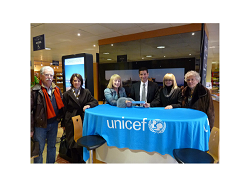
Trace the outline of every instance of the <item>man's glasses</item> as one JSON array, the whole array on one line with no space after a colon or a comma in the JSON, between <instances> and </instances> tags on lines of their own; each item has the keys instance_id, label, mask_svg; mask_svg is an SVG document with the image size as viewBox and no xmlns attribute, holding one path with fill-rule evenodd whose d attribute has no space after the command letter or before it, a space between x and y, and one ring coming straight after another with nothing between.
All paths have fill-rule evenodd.
<instances>
[{"instance_id":1,"label":"man's glasses","mask_svg":"<svg viewBox=\"0 0 250 187\"><path fill-rule=\"evenodd\" d=\"M53 78L54 75L48 74L44 74L45 77L49 77Z\"/></svg>"}]
</instances>

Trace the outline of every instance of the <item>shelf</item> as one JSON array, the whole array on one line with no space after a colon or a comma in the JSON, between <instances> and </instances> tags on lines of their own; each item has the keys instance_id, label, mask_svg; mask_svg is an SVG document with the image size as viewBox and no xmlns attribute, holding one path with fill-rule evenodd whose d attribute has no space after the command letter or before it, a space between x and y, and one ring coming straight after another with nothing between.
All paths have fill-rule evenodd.
<instances>
[{"instance_id":1,"label":"shelf","mask_svg":"<svg viewBox=\"0 0 250 187\"><path fill-rule=\"evenodd\" d=\"M216 71L211 73L211 78L212 88L213 92L219 92L219 88L220 84L219 79L219 71Z\"/></svg>"},{"instance_id":2,"label":"shelf","mask_svg":"<svg viewBox=\"0 0 250 187\"><path fill-rule=\"evenodd\" d=\"M55 72L55 80L56 84L60 89L63 94L63 73L61 72Z\"/></svg>"}]
</instances>

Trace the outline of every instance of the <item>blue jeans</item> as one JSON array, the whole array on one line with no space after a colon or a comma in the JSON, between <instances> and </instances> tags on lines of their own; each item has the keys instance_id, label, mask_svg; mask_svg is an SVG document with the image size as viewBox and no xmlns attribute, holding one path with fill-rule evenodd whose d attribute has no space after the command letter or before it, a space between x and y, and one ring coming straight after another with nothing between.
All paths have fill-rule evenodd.
<instances>
[{"instance_id":1,"label":"blue jeans","mask_svg":"<svg viewBox=\"0 0 250 187\"><path fill-rule=\"evenodd\" d=\"M55 147L57 135L58 127L58 121L56 121L50 124L47 124L47 128L45 128L35 127L34 134L34 140L39 142L39 157L34 158L34 163L43 163L43 157L42 155L43 153L46 140L47 138L47 154L46 163L55 163L56 151L56 147Z\"/></svg>"}]
</instances>

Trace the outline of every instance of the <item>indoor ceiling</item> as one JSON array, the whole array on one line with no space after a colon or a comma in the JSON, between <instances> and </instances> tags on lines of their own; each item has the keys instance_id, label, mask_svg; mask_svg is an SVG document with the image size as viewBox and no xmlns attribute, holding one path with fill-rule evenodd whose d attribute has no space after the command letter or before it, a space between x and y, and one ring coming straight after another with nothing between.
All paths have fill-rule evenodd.
<instances>
[{"instance_id":1,"label":"indoor ceiling","mask_svg":"<svg viewBox=\"0 0 250 187\"><path fill-rule=\"evenodd\" d=\"M100 53L100 63L111 62L116 62L116 56L127 54L128 61L150 60L154 59L173 58L177 58L194 57L199 58L199 44L197 48L197 42L200 43L200 32L195 32L195 36L190 33L186 33L167 36L144 39L141 40L117 43L113 46L107 45L103 45L99 52L98 40L137 33L172 27L190 24L188 23L31 23L31 60L36 64L42 63L44 64L52 62L52 60L59 61L61 66L62 56L81 53L88 53L93 55L93 61L96 62L96 53ZM208 23L207 27L209 35L208 48L208 62L219 63L219 23ZM45 47L51 50L46 49L37 51L33 51L33 37L43 34L45 35ZM164 45L165 49L156 49L160 45ZM110 54L106 55L102 53L109 52ZM161 41L169 41L166 43ZM145 57L150 55L153 57Z\"/></svg>"},{"instance_id":2,"label":"indoor ceiling","mask_svg":"<svg viewBox=\"0 0 250 187\"><path fill-rule=\"evenodd\" d=\"M194 57L199 59L200 53L200 46L201 34L200 30L195 32L177 34L157 37L149 38L138 40L124 42L116 43L112 45L109 44L105 45L101 45L99 48L99 59L100 63L108 63L113 62L113 63L117 62L117 55L127 55L127 62L152 60L169 59L183 58Z\"/></svg>"}]
</instances>

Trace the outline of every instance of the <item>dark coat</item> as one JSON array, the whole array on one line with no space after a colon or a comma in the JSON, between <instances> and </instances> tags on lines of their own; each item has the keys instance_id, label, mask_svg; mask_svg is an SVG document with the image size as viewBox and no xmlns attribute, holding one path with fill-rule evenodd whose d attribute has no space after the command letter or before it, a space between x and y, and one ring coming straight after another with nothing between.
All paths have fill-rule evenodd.
<instances>
[{"instance_id":1,"label":"dark coat","mask_svg":"<svg viewBox=\"0 0 250 187\"><path fill-rule=\"evenodd\" d=\"M64 93L63 96L64 109L63 112L64 114L61 125L63 127L65 127L66 133L66 137L69 144L69 148L79 148L79 147L74 140L74 128L73 124L72 117L79 115L81 116L82 121L84 120L84 116L83 107L86 105L90 105L91 108L96 106L98 105L98 101L93 97L88 89L85 89L81 88L80 92L79 99L77 100L71 88L70 90L69 90Z\"/></svg>"},{"instance_id":2,"label":"dark coat","mask_svg":"<svg viewBox=\"0 0 250 187\"><path fill-rule=\"evenodd\" d=\"M47 110L45 98L40 84L36 84L35 86L31 88L31 131L32 133L34 131L34 127L38 127L45 128L47 127ZM63 109L60 109L59 112L55 118L58 122L60 121L63 113ZM62 100L62 95L59 87L57 87L53 82L52 85L52 96L56 87L59 88L61 98Z\"/></svg>"},{"instance_id":3,"label":"dark coat","mask_svg":"<svg viewBox=\"0 0 250 187\"><path fill-rule=\"evenodd\" d=\"M190 108L194 109L199 110L207 114L209 120L210 130L213 128L214 124L214 116L215 118L214 110L213 101L209 90L199 83L196 86L191 100L189 104L188 102L188 98L190 95L190 89L188 86L183 89L182 94L183 99L182 102L182 107L186 108Z\"/></svg>"},{"instance_id":4,"label":"dark coat","mask_svg":"<svg viewBox=\"0 0 250 187\"><path fill-rule=\"evenodd\" d=\"M179 108L181 107L182 95L181 89L179 88L174 89L173 93L168 97L165 96L163 92L163 89L165 88L161 88L157 94L156 98L150 103L150 107L166 107L168 105L172 105L173 108Z\"/></svg>"},{"instance_id":5,"label":"dark coat","mask_svg":"<svg viewBox=\"0 0 250 187\"><path fill-rule=\"evenodd\" d=\"M150 81L148 81L147 99L147 103L151 103L154 99L155 98L158 91L158 84ZM130 97L136 101L140 101L140 87L141 81L138 82L133 84L132 83Z\"/></svg>"}]
</instances>

